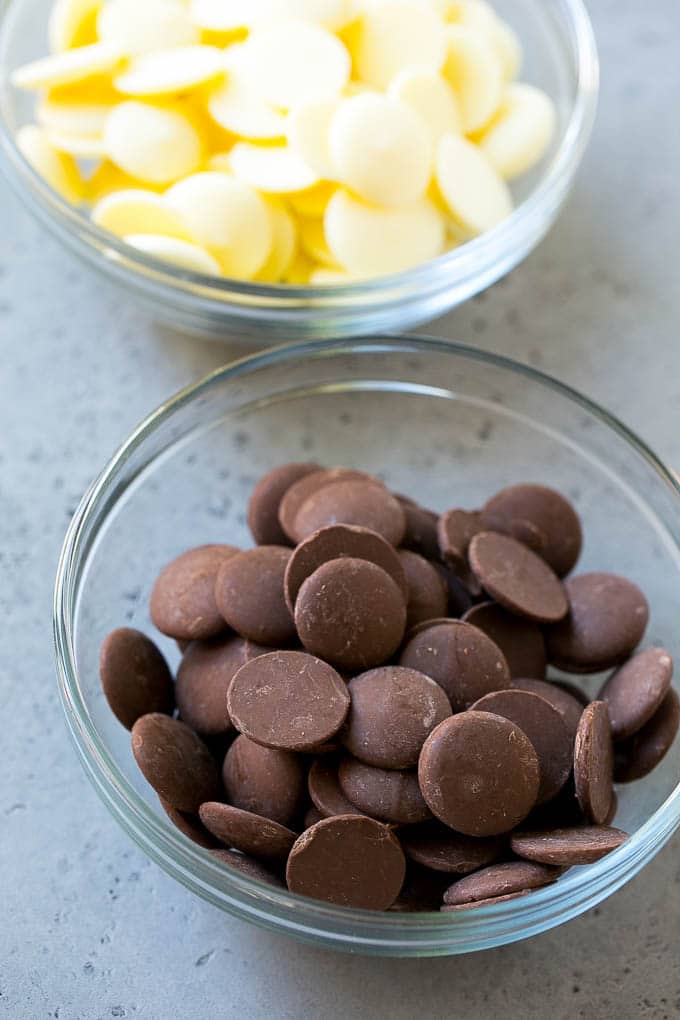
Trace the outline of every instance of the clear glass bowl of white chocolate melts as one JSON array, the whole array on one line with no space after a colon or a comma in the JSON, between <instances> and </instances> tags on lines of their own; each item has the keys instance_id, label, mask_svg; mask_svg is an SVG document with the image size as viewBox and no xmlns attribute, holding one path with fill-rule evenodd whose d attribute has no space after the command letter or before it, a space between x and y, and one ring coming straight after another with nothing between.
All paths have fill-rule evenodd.
<instances>
[{"instance_id":1,"label":"clear glass bowl of white chocolate melts","mask_svg":"<svg viewBox=\"0 0 680 1020\"><path fill-rule=\"evenodd\" d=\"M31 209L67 246L151 308L157 318L186 328L265 341L359 335L410 326L437 316L489 286L519 263L539 242L560 212L589 138L596 106L599 67L591 27L581 0L319 0L7 0L0 9L0 150L3 170Z\"/></svg>"}]
</instances>

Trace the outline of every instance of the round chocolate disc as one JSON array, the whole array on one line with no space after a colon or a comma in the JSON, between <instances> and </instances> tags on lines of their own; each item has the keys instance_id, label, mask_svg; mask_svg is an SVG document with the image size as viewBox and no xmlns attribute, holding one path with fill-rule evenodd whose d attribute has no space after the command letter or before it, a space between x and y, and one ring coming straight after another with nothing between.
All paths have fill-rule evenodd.
<instances>
[{"instance_id":1,"label":"round chocolate disc","mask_svg":"<svg viewBox=\"0 0 680 1020\"><path fill-rule=\"evenodd\" d=\"M455 832L435 820L403 829L398 834L407 857L417 863L434 871L450 874L467 874L487 865L499 858L506 848L506 841L496 837L476 838Z\"/></svg>"},{"instance_id":2,"label":"round chocolate disc","mask_svg":"<svg viewBox=\"0 0 680 1020\"><path fill-rule=\"evenodd\" d=\"M222 774L227 801L233 806L257 814L289 827L295 820L303 803L307 787L305 770L299 757L293 753L256 744L243 735L239 735L229 749L224 760Z\"/></svg>"},{"instance_id":3,"label":"round chocolate disc","mask_svg":"<svg viewBox=\"0 0 680 1020\"><path fill-rule=\"evenodd\" d=\"M661 761L672 746L680 726L680 698L672 687L655 714L642 728L627 741L616 745L615 771L615 781L623 783L642 778L650 773Z\"/></svg>"},{"instance_id":4,"label":"round chocolate disc","mask_svg":"<svg viewBox=\"0 0 680 1020\"><path fill-rule=\"evenodd\" d=\"M467 571L467 555L470 542L475 535L483 529L480 512L452 509L441 515L438 520L437 531L439 548L442 559L456 571Z\"/></svg>"},{"instance_id":5,"label":"round chocolate disc","mask_svg":"<svg viewBox=\"0 0 680 1020\"><path fill-rule=\"evenodd\" d=\"M208 638L226 630L226 624L216 604L214 592L216 578L221 565L239 552L234 546L212 544L201 546L190 550L175 559L162 570L153 587L150 600L150 613L153 623L162 633L179 640L191 640Z\"/></svg>"},{"instance_id":6,"label":"round chocolate disc","mask_svg":"<svg viewBox=\"0 0 680 1020\"><path fill-rule=\"evenodd\" d=\"M296 842L288 858L286 874L288 888L295 893L343 906L374 910L387 910L397 898L405 878L405 860L399 842L388 827L368 817L351 815L346 815L322 820L302 834Z\"/></svg>"},{"instance_id":7,"label":"round chocolate disc","mask_svg":"<svg viewBox=\"0 0 680 1020\"><path fill-rule=\"evenodd\" d=\"M569 691L554 683L542 680L527 678L520 678L513 681L513 688L530 692L543 698L560 714L570 737L571 744L573 744L584 707L583 703L575 698Z\"/></svg>"},{"instance_id":8,"label":"round chocolate disc","mask_svg":"<svg viewBox=\"0 0 680 1020\"><path fill-rule=\"evenodd\" d=\"M427 738L419 759L418 774L423 796L434 815L457 832L472 836L490 836L510 831L526 817L536 802L539 790L540 772L538 758L532 744L522 730L508 719L487 712L469 711L444 720Z\"/></svg>"},{"instance_id":9,"label":"round chocolate disc","mask_svg":"<svg viewBox=\"0 0 680 1020\"><path fill-rule=\"evenodd\" d=\"M353 758L346 758L340 764L338 775L339 784L346 797L365 814L384 822L400 825L419 823L431 818L431 814L421 794L417 774L411 771L388 770L367 765Z\"/></svg>"},{"instance_id":10,"label":"round chocolate disc","mask_svg":"<svg viewBox=\"0 0 680 1020\"><path fill-rule=\"evenodd\" d=\"M481 900L475 900L460 904L449 905L445 904L439 909L444 913L452 913L499 904L522 897L528 894L532 890L522 890L508 894Z\"/></svg>"},{"instance_id":11,"label":"round chocolate disc","mask_svg":"<svg viewBox=\"0 0 680 1020\"><path fill-rule=\"evenodd\" d=\"M278 517L279 506L283 497L290 487L300 479L320 470L319 465L311 463L290 463L276 467L263 476L253 490L248 504L247 517L248 525L255 540L258 545L287 545L290 540L281 527Z\"/></svg>"},{"instance_id":12,"label":"round chocolate disc","mask_svg":"<svg viewBox=\"0 0 680 1020\"><path fill-rule=\"evenodd\" d=\"M402 549L398 555L405 574L407 586L407 629L423 621L447 615L448 610L448 591L446 583L433 564L415 552Z\"/></svg>"},{"instance_id":13,"label":"round chocolate disc","mask_svg":"<svg viewBox=\"0 0 680 1020\"><path fill-rule=\"evenodd\" d=\"M293 553L287 565L284 581L285 598L289 609L293 614L298 593L303 583L318 567L331 560L348 557L370 561L385 570L393 579L406 599L409 592L404 566L394 547L378 534L366 528L349 525L333 525L321 529L299 544Z\"/></svg>"},{"instance_id":14,"label":"round chocolate disc","mask_svg":"<svg viewBox=\"0 0 680 1020\"><path fill-rule=\"evenodd\" d=\"M497 494L486 503L482 511L483 526L486 530L504 533L528 544L549 564L558 576L563 577L573 568L580 554L582 543L582 531L579 518L571 504L557 491L541 485L522 484L508 487Z\"/></svg>"},{"instance_id":15,"label":"round chocolate disc","mask_svg":"<svg viewBox=\"0 0 680 1020\"><path fill-rule=\"evenodd\" d=\"M572 866L589 864L597 861L623 844L629 838L626 833L616 828L604 826L581 826L577 827L535 832L516 832L511 838L511 849L517 856L541 863L560 866Z\"/></svg>"},{"instance_id":16,"label":"round chocolate disc","mask_svg":"<svg viewBox=\"0 0 680 1020\"><path fill-rule=\"evenodd\" d=\"M402 666L422 672L429 676L441 686L449 698L454 713L463 711L486 693L511 687L512 683L507 662L497 645L482 631L468 623L456 620L442 621L424 628L411 637L402 652L399 661Z\"/></svg>"},{"instance_id":17,"label":"round chocolate disc","mask_svg":"<svg viewBox=\"0 0 680 1020\"><path fill-rule=\"evenodd\" d=\"M605 824L611 806L613 791L614 750L607 704L602 701L594 701L584 709L577 732L574 750L574 774L576 793L580 807L588 820L596 825Z\"/></svg>"},{"instance_id":18,"label":"round chocolate disc","mask_svg":"<svg viewBox=\"0 0 680 1020\"><path fill-rule=\"evenodd\" d=\"M290 549L278 546L259 546L239 553L223 564L217 576L215 587L215 598L219 611L232 628L243 637L267 645L284 645L296 636L294 622L284 598L284 575L291 553Z\"/></svg>"},{"instance_id":19,"label":"round chocolate disc","mask_svg":"<svg viewBox=\"0 0 680 1020\"><path fill-rule=\"evenodd\" d=\"M238 636L215 637L206 641L197 641L189 644L181 660L176 679L176 697L181 719L200 734L214 735L231 731L233 727L227 709L227 692L234 675L246 660L245 642Z\"/></svg>"},{"instance_id":20,"label":"round chocolate disc","mask_svg":"<svg viewBox=\"0 0 680 1020\"><path fill-rule=\"evenodd\" d=\"M200 819L207 829L225 845L257 858L286 858L297 837L296 833L274 821L223 803L215 802L205 802L199 809Z\"/></svg>"},{"instance_id":21,"label":"round chocolate disc","mask_svg":"<svg viewBox=\"0 0 680 1020\"><path fill-rule=\"evenodd\" d=\"M263 866L260 862L245 854L230 849L219 848L210 851L210 855L216 860L231 870L235 870L249 878L284 889L284 883L275 875Z\"/></svg>"},{"instance_id":22,"label":"round chocolate disc","mask_svg":"<svg viewBox=\"0 0 680 1020\"><path fill-rule=\"evenodd\" d=\"M260 656L243 665L235 676L228 691L227 708L236 728L252 740L264 746L293 751L309 750L333 737L343 725L349 709L350 699L346 684L331 666L312 655L294 651L280 651Z\"/></svg>"},{"instance_id":23,"label":"round chocolate disc","mask_svg":"<svg viewBox=\"0 0 680 1020\"><path fill-rule=\"evenodd\" d=\"M345 479L325 485L308 497L296 514L294 529L298 541L302 541L321 528L336 524L348 524L367 528L379 534L395 547L399 545L405 533L405 516L401 504L381 485L371 481Z\"/></svg>"},{"instance_id":24,"label":"round chocolate disc","mask_svg":"<svg viewBox=\"0 0 680 1020\"><path fill-rule=\"evenodd\" d=\"M487 694L472 706L472 711L489 712L507 719L516 724L529 739L537 755L540 769L540 784L536 803L541 804L554 798L566 783L571 771L573 742L560 713L546 700L536 694L521 690L508 690Z\"/></svg>"},{"instance_id":25,"label":"round chocolate disc","mask_svg":"<svg viewBox=\"0 0 680 1020\"><path fill-rule=\"evenodd\" d=\"M393 494L404 510L406 529L401 543L402 547L420 554L429 560L436 560L439 556L437 529L438 516L434 512L422 507L407 497L400 494Z\"/></svg>"},{"instance_id":26,"label":"round chocolate disc","mask_svg":"<svg viewBox=\"0 0 680 1020\"><path fill-rule=\"evenodd\" d=\"M284 533L292 543L296 544L299 540L295 528L295 522L298 512L309 497L326 485L341 480L359 480L373 482L377 485L381 484L379 480L363 472L345 468L319 469L307 475L295 482L289 487L281 499L278 511L279 522Z\"/></svg>"},{"instance_id":27,"label":"round chocolate disc","mask_svg":"<svg viewBox=\"0 0 680 1020\"><path fill-rule=\"evenodd\" d=\"M307 650L346 670L360 670L379 665L391 657L399 647L405 630L406 610L404 597L392 578L383 569L368 561L354 558L343 558L326 562L305 580L298 594L295 607L295 620L300 639Z\"/></svg>"},{"instance_id":28,"label":"round chocolate disc","mask_svg":"<svg viewBox=\"0 0 680 1020\"><path fill-rule=\"evenodd\" d=\"M451 715L451 709L447 696L437 683L422 673L415 670L397 666L382 666L351 679L348 686L351 699L350 711L340 739L354 757L369 765L391 769L414 768L426 738L441 721Z\"/></svg>"},{"instance_id":29,"label":"round chocolate disc","mask_svg":"<svg viewBox=\"0 0 680 1020\"><path fill-rule=\"evenodd\" d=\"M470 608L463 616L463 620L483 631L502 651L508 664L512 677L527 677L541 679L545 678L547 657L545 641L541 628L534 622L512 614L493 602L484 602Z\"/></svg>"},{"instance_id":30,"label":"round chocolate disc","mask_svg":"<svg viewBox=\"0 0 680 1020\"><path fill-rule=\"evenodd\" d=\"M660 707L670 687L673 671L672 657L664 648L652 647L638 653L616 671L605 683L598 697L608 705L613 740L620 741L628 739L644 726Z\"/></svg>"},{"instance_id":31,"label":"round chocolate disc","mask_svg":"<svg viewBox=\"0 0 680 1020\"><path fill-rule=\"evenodd\" d=\"M485 591L497 602L513 613L541 623L552 623L562 619L568 611L567 597L561 581L544 560L521 542L508 536L492 532L481 532L472 539L469 549L470 567Z\"/></svg>"},{"instance_id":32,"label":"round chocolate disc","mask_svg":"<svg viewBox=\"0 0 680 1020\"><path fill-rule=\"evenodd\" d=\"M492 865L453 883L446 891L443 898L446 905L455 905L501 897L542 887L554 882L561 873L560 869L533 862L520 860Z\"/></svg>"},{"instance_id":33,"label":"round chocolate disc","mask_svg":"<svg viewBox=\"0 0 680 1020\"><path fill-rule=\"evenodd\" d=\"M204 801L214 799L220 793L220 782L216 763L208 749L195 732L182 722L158 713L144 715L134 723L131 734L132 750L137 763L145 778L160 797L178 810L195 813Z\"/></svg>"},{"instance_id":34,"label":"round chocolate disc","mask_svg":"<svg viewBox=\"0 0 680 1020\"><path fill-rule=\"evenodd\" d=\"M565 619L547 631L548 660L565 671L581 673L597 672L615 665L626 659L640 641L647 625L649 612L647 601L638 587L623 577L606 573L586 573L569 579L565 584L569 605L569 612Z\"/></svg>"},{"instance_id":35,"label":"round chocolate disc","mask_svg":"<svg viewBox=\"0 0 680 1020\"><path fill-rule=\"evenodd\" d=\"M129 730L142 715L156 712L171 715L174 707L174 697L172 677L165 659L154 643L140 631L124 627L109 633L101 646L99 663L102 686L109 706L118 720Z\"/></svg>"},{"instance_id":36,"label":"round chocolate disc","mask_svg":"<svg viewBox=\"0 0 680 1020\"><path fill-rule=\"evenodd\" d=\"M318 758L313 762L308 775L308 792L315 806L323 817L329 817L348 814L364 814L361 810L349 801L343 793L338 781L338 760L333 758Z\"/></svg>"}]
</instances>

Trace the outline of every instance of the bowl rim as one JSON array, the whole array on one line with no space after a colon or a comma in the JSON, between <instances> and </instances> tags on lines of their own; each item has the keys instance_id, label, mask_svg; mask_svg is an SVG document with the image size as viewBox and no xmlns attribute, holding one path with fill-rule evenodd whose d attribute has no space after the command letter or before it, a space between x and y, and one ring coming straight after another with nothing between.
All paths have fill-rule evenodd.
<instances>
[{"instance_id":1,"label":"bowl rim","mask_svg":"<svg viewBox=\"0 0 680 1020\"><path fill-rule=\"evenodd\" d=\"M180 410L207 395L212 388L261 369L301 360L351 354L401 353L436 354L486 364L521 377L575 404L625 441L651 468L675 499L680 500L680 477L666 467L648 445L618 419L582 393L534 367L465 344L427 336L387 335L370 338L311 341L277 346L233 361L185 388L159 406L136 427L86 491L69 526L60 555L55 584L53 630L61 701L71 735L87 774L112 813L145 852L197 893L238 915L310 941L309 931L335 948L412 955L417 951L452 952L471 951L448 944L446 936L481 938L490 920L502 924L530 921L558 911L566 898L600 894L596 902L623 884L657 852L680 825L680 783L622 846L596 863L568 874L558 883L536 891L529 897L458 913L383 914L320 903L229 872L159 816L136 791L118 767L92 722L81 694L74 645L73 618L77 612L77 585L82 539L89 519L104 505L107 517L115 503L115 478L133 452ZM506 943L533 933L520 931L501 940ZM553 923L568 919L562 914Z\"/></svg>"},{"instance_id":2,"label":"bowl rim","mask_svg":"<svg viewBox=\"0 0 680 1020\"><path fill-rule=\"evenodd\" d=\"M237 298L244 301L321 303L324 298L340 302L349 298L373 300L387 293L421 289L432 282L432 275L445 280L465 279L475 268L498 261L498 252L511 250L517 245L517 235L531 235L546 211L556 212L564 198L586 148L596 115L599 86L599 61L594 31L584 0L551 0L563 8L567 19L575 58L575 93L573 106L562 137L534 190L496 227L435 258L401 272L349 283L304 286L284 284L269 284L208 275L174 266L163 260L146 254L93 223L80 208L72 205L51 188L33 168L20 151L10 128L10 118L5 99L8 74L0 58L0 152L8 178L23 199L26 184L47 219L61 221L90 249L100 253L104 251L120 262L126 270L139 270L157 283L227 304ZM0 57L3 51L8 20L22 0L0 0Z\"/></svg>"}]
</instances>

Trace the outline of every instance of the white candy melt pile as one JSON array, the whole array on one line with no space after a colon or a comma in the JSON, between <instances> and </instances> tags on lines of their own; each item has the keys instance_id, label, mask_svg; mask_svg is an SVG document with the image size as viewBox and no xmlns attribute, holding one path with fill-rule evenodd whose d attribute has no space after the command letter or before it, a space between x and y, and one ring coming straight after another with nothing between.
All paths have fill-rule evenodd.
<instances>
[{"instance_id":1,"label":"white candy melt pile","mask_svg":"<svg viewBox=\"0 0 680 1020\"><path fill-rule=\"evenodd\" d=\"M328 285L410 269L498 225L513 209L507 181L531 169L544 155L553 137L555 116L552 100L537 88L516 82L521 56L519 40L485 0L56 0L48 22L51 54L13 72L14 85L37 93L36 122L20 129L17 140L23 154L52 187L73 204L90 206L92 221L146 253L196 272L271 283Z\"/></svg>"}]
</instances>

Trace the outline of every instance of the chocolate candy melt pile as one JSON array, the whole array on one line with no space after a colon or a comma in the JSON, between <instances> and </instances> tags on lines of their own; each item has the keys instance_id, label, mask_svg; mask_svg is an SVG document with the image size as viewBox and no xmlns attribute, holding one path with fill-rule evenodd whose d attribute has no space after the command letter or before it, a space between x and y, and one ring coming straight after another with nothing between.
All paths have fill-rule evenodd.
<instances>
[{"instance_id":1,"label":"chocolate candy melt pile","mask_svg":"<svg viewBox=\"0 0 680 1020\"><path fill-rule=\"evenodd\" d=\"M176 639L183 653L175 681L154 642L128 627L109 633L101 650L103 690L115 715L132 733L132 753L173 824L227 868L333 904L378 910L459 910L522 896L553 882L570 866L591 863L621 845L628 836L610 825L617 809L613 784L645 777L670 749L680 721L680 701L671 686L672 658L662 647L636 651L648 622L648 602L634 583L611 572L571 575L582 548L581 524L573 508L559 493L539 485L516 485L499 492L479 511L452 509L439 517L360 471L293 463L276 468L260 481L249 500L248 521L257 546L244 552L228 545L206 545L187 551L163 569L151 592L151 617L158 630ZM595 701L573 683L547 678L548 664L579 675L612 670Z\"/></svg>"}]
</instances>

